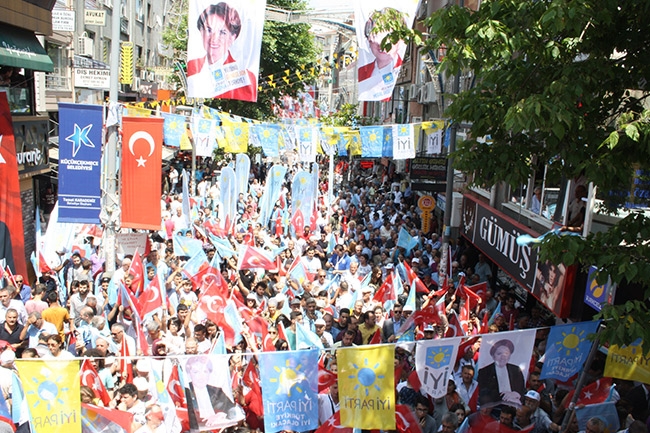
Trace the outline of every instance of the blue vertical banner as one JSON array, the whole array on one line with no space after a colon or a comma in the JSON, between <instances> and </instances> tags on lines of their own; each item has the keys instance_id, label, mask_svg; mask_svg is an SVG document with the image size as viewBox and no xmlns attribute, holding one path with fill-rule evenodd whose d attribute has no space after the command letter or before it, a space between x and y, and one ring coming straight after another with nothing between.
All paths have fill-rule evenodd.
<instances>
[{"instance_id":1,"label":"blue vertical banner","mask_svg":"<svg viewBox=\"0 0 650 433\"><path fill-rule=\"evenodd\" d=\"M301 351L290 351L264 352L259 354L260 370L260 376L262 380L262 391L264 403L264 424L266 433L273 433L285 430L302 432L318 428L318 350L305 350Z\"/></svg>"},{"instance_id":2,"label":"blue vertical banner","mask_svg":"<svg viewBox=\"0 0 650 433\"><path fill-rule=\"evenodd\" d=\"M596 332L600 321L591 321L563 325L553 326L550 332L546 349L545 360L541 373L540 379L544 379L548 378L566 381L583 369L583 365L587 358L593 343L587 338Z\"/></svg>"},{"instance_id":3,"label":"blue vertical banner","mask_svg":"<svg viewBox=\"0 0 650 433\"><path fill-rule=\"evenodd\" d=\"M603 305L611 305L613 302L616 290L616 284L613 284L609 276L607 280L604 284L598 284L596 277L597 273L597 269L595 266L591 266L589 270L586 287L584 302L597 311L601 311Z\"/></svg>"},{"instance_id":4,"label":"blue vertical banner","mask_svg":"<svg viewBox=\"0 0 650 433\"><path fill-rule=\"evenodd\" d=\"M101 171L103 107L99 105L91 105L64 103L59 103L59 191L58 198L59 210L58 221L73 223L100 223L99 216L101 208Z\"/></svg>"}]
</instances>

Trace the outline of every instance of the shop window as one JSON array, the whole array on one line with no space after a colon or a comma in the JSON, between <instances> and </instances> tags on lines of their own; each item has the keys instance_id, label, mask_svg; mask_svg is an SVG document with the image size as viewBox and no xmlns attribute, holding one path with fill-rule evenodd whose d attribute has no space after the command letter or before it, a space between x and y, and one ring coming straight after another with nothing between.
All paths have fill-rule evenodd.
<instances>
[{"instance_id":1,"label":"shop window","mask_svg":"<svg viewBox=\"0 0 650 433\"><path fill-rule=\"evenodd\" d=\"M33 72L29 70L7 66L2 66L0 69L0 89L6 92L10 110L13 115L29 115L33 114L34 95Z\"/></svg>"}]
</instances>

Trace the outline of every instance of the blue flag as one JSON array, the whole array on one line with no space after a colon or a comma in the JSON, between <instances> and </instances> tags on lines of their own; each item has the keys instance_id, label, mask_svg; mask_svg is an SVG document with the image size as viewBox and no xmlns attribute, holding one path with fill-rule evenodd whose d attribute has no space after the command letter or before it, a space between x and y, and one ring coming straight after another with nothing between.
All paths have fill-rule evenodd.
<instances>
[{"instance_id":1,"label":"blue flag","mask_svg":"<svg viewBox=\"0 0 650 433\"><path fill-rule=\"evenodd\" d=\"M58 222L79 223L100 223L99 216L101 208L101 168L102 146L103 110L102 105L91 105L59 103L59 184L58 201L59 207Z\"/></svg>"},{"instance_id":2,"label":"blue flag","mask_svg":"<svg viewBox=\"0 0 650 433\"><path fill-rule=\"evenodd\" d=\"M408 254L419 242L413 238L403 227L401 227L399 233L398 237L397 246L405 249Z\"/></svg>"},{"instance_id":3,"label":"blue flag","mask_svg":"<svg viewBox=\"0 0 650 433\"><path fill-rule=\"evenodd\" d=\"M174 254L177 256L181 256L192 257L202 252L203 252L203 245L201 241L196 239L190 238L186 236L174 235L173 238L173 244Z\"/></svg>"},{"instance_id":4,"label":"blue flag","mask_svg":"<svg viewBox=\"0 0 650 433\"><path fill-rule=\"evenodd\" d=\"M391 158L393 157L393 135L391 126L386 126L383 131L384 137L383 142L382 153L382 157Z\"/></svg>"},{"instance_id":5,"label":"blue flag","mask_svg":"<svg viewBox=\"0 0 650 433\"><path fill-rule=\"evenodd\" d=\"M617 412L615 402L605 402L607 403L588 405L576 409L575 413L577 418L579 430L582 431L586 431L586 422L593 417L598 418L604 422L606 427L605 432L613 433L618 431L620 426L619 418Z\"/></svg>"},{"instance_id":6,"label":"blue flag","mask_svg":"<svg viewBox=\"0 0 650 433\"><path fill-rule=\"evenodd\" d=\"M165 144L171 147L180 148L181 137L185 132L187 127L186 116L167 113L161 113L164 119L163 131Z\"/></svg>"},{"instance_id":7,"label":"blue flag","mask_svg":"<svg viewBox=\"0 0 650 433\"><path fill-rule=\"evenodd\" d=\"M383 142L383 126L362 126L360 129L362 152L362 157L378 158L382 156Z\"/></svg>"},{"instance_id":8,"label":"blue flag","mask_svg":"<svg viewBox=\"0 0 650 433\"><path fill-rule=\"evenodd\" d=\"M310 329L308 325L304 324L296 324L296 344L298 350L311 348L315 348L324 349L323 343L319 337Z\"/></svg>"},{"instance_id":9,"label":"blue flag","mask_svg":"<svg viewBox=\"0 0 650 433\"><path fill-rule=\"evenodd\" d=\"M296 352L292 351L264 352L259 354L260 375L264 400L264 424L266 433L274 433L286 430L301 432L318 429L318 350L313 350Z\"/></svg>"},{"instance_id":10,"label":"blue flag","mask_svg":"<svg viewBox=\"0 0 650 433\"><path fill-rule=\"evenodd\" d=\"M546 349L545 361L541 372L540 379L544 379L548 378L566 381L581 370L593 343L586 338L591 334L595 333L599 325L599 321L591 321L555 326L552 327L548 338L548 343Z\"/></svg>"}]
</instances>

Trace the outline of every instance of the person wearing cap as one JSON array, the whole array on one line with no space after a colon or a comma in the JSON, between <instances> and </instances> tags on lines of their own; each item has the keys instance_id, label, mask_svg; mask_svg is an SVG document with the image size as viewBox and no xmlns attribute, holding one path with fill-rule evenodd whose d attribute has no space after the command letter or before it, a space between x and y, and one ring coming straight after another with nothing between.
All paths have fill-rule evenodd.
<instances>
[{"instance_id":1,"label":"person wearing cap","mask_svg":"<svg viewBox=\"0 0 650 433\"><path fill-rule=\"evenodd\" d=\"M540 394L536 391L530 390L526 392L524 399L524 404L531 409L530 421L536 425L532 432L538 433L551 431L556 432L560 432L561 426L551 421L551 420L547 413L542 410L539 406L540 398Z\"/></svg>"},{"instance_id":2,"label":"person wearing cap","mask_svg":"<svg viewBox=\"0 0 650 433\"><path fill-rule=\"evenodd\" d=\"M326 349L334 346L334 342L331 334L325 330L326 326L326 322L323 318L319 318L314 321L315 331L316 335L318 336Z\"/></svg>"},{"instance_id":3,"label":"person wearing cap","mask_svg":"<svg viewBox=\"0 0 650 433\"><path fill-rule=\"evenodd\" d=\"M481 406L487 403L500 402L518 404L522 404L525 391L525 381L521 369L516 365L509 363L511 356L514 351L514 344L508 339L502 339L494 343L489 352L494 361L479 370L478 380L479 386L479 403Z\"/></svg>"},{"instance_id":4,"label":"person wearing cap","mask_svg":"<svg viewBox=\"0 0 650 433\"><path fill-rule=\"evenodd\" d=\"M146 406L151 403L153 398L150 394L150 388L149 383L146 377L139 376L133 379L133 383L136 387L138 395L138 400L142 401Z\"/></svg>"},{"instance_id":5,"label":"person wearing cap","mask_svg":"<svg viewBox=\"0 0 650 433\"><path fill-rule=\"evenodd\" d=\"M423 329L423 339L426 340L431 340L435 338L435 328L433 324L426 324Z\"/></svg>"}]
</instances>

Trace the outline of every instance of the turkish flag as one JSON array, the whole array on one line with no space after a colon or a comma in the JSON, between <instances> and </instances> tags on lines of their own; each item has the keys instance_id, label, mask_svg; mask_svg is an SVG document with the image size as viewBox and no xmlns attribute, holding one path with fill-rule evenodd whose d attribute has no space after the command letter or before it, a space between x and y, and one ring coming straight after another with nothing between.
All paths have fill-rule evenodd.
<instances>
[{"instance_id":1,"label":"turkish flag","mask_svg":"<svg viewBox=\"0 0 650 433\"><path fill-rule=\"evenodd\" d=\"M148 314L159 308L164 307L162 298L161 297L161 286L159 276L156 274L153 279L144 289L141 295L136 300L136 305L139 315L143 318Z\"/></svg>"},{"instance_id":2,"label":"turkish flag","mask_svg":"<svg viewBox=\"0 0 650 433\"><path fill-rule=\"evenodd\" d=\"M116 424L126 431L131 431L134 415L128 412L112 408L95 406L90 404L82 403L82 409L86 410L88 414L88 418L99 420L106 419Z\"/></svg>"},{"instance_id":3,"label":"turkish flag","mask_svg":"<svg viewBox=\"0 0 650 433\"><path fill-rule=\"evenodd\" d=\"M294 214L291 220L291 223L295 231L296 236L298 237L302 235L304 230L305 223L304 219L304 215L300 209L297 209Z\"/></svg>"},{"instance_id":4,"label":"turkish flag","mask_svg":"<svg viewBox=\"0 0 650 433\"><path fill-rule=\"evenodd\" d=\"M119 369L122 373L122 375L126 380L127 383L133 383L133 371L132 364L129 358L132 356L126 343L126 338L123 338L119 348L119 363L120 365Z\"/></svg>"},{"instance_id":5,"label":"turkish flag","mask_svg":"<svg viewBox=\"0 0 650 433\"><path fill-rule=\"evenodd\" d=\"M421 293L428 294L430 291L417 275L406 261L403 262L403 264L406 271L407 279L409 286L415 281L416 287L416 293Z\"/></svg>"},{"instance_id":6,"label":"turkish flag","mask_svg":"<svg viewBox=\"0 0 650 433\"><path fill-rule=\"evenodd\" d=\"M136 250L133 257L131 264L127 273L133 276L131 285L130 290L135 296L139 296L144 284L144 268L142 258L138 251Z\"/></svg>"},{"instance_id":7,"label":"turkish flag","mask_svg":"<svg viewBox=\"0 0 650 433\"><path fill-rule=\"evenodd\" d=\"M249 388L250 400L248 404L248 409L257 416L262 417L264 413L261 387L259 374L256 367L256 363L251 358L242 376L242 382Z\"/></svg>"},{"instance_id":8,"label":"turkish flag","mask_svg":"<svg viewBox=\"0 0 650 433\"><path fill-rule=\"evenodd\" d=\"M405 405L399 405L399 404L395 406L396 412L395 411L396 419L396 428L399 433L422 433L420 425L415 415L412 411L409 406Z\"/></svg>"},{"instance_id":9,"label":"turkish flag","mask_svg":"<svg viewBox=\"0 0 650 433\"><path fill-rule=\"evenodd\" d=\"M449 327L447 331L446 337L452 337L457 336L455 337L465 336L466 334L461 324L461 322L456 312L452 310L449 320Z\"/></svg>"},{"instance_id":10,"label":"turkish flag","mask_svg":"<svg viewBox=\"0 0 650 433\"><path fill-rule=\"evenodd\" d=\"M310 229L312 233L316 232L318 217L318 209L316 204L314 204L313 209L313 211L310 220Z\"/></svg>"},{"instance_id":11,"label":"turkish flag","mask_svg":"<svg viewBox=\"0 0 650 433\"><path fill-rule=\"evenodd\" d=\"M12 121L6 93L0 91L0 179L3 179L0 183L0 260L5 259L5 264L16 274L27 276L27 270L25 261L23 219L15 144Z\"/></svg>"},{"instance_id":12,"label":"turkish flag","mask_svg":"<svg viewBox=\"0 0 650 433\"><path fill-rule=\"evenodd\" d=\"M121 226L127 228L160 230L161 224L160 207L163 133L163 118L157 117L123 117L123 125L121 179Z\"/></svg>"},{"instance_id":13,"label":"turkish flag","mask_svg":"<svg viewBox=\"0 0 650 433\"><path fill-rule=\"evenodd\" d=\"M605 402L609 396L612 385L612 378L602 378L582 388L580 395L576 403L578 405L586 405L597 404ZM564 407L566 408L574 396L575 390L571 390L564 399Z\"/></svg>"},{"instance_id":14,"label":"turkish flag","mask_svg":"<svg viewBox=\"0 0 650 433\"><path fill-rule=\"evenodd\" d=\"M320 393L324 392L337 382L338 378L337 374L329 370L327 370L324 364L325 354L320 357L318 364L318 392Z\"/></svg>"},{"instance_id":15,"label":"turkish flag","mask_svg":"<svg viewBox=\"0 0 650 433\"><path fill-rule=\"evenodd\" d=\"M203 290L199 297L198 307L197 308L203 311L207 317L213 319L215 315L223 315L223 309L225 308L226 302L229 296L228 287L227 283L220 272L216 269L211 267L208 273L203 278Z\"/></svg>"},{"instance_id":16,"label":"turkish flag","mask_svg":"<svg viewBox=\"0 0 650 433\"><path fill-rule=\"evenodd\" d=\"M394 273L390 272L387 277L375 294L373 298L375 301L380 302L384 305L387 301L396 300L397 298L395 288L393 283Z\"/></svg>"},{"instance_id":17,"label":"turkish flag","mask_svg":"<svg viewBox=\"0 0 650 433\"><path fill-rule=\"evenodd\" d=\"M80 371L80 379L81 385L87 386L93 390L97 398L101 399L102 403L107 406L110 402L111 398L100 378L96 370L88 358L83 360Z\"/></svg>"},{"instance_id":18,"label":"turkish flag","mask_svg":"<svg viewBox=\"0 0 650 433\"><path fill-rule=\"evenodd\" d=\"M247 246L242 246L239 256L238 268L239 270L246 269L261 268L266 270L270 270L274 269L276 265L273 259L268 256L264 250L258 248Z\"/></svg>"},{"instance_id":19,"label":"turkish flag","mask_svg":"<svg viewBox=\"0 0 650 433\"><path fill-rule=\"evenodd\" d=\"M324 423L314 432L317 433L353 433L353 428L341 426L340 415L340 411L337 411Z\"/></svg>"},{"instance_id":20,"label":"turkish flag","mask_svg":"<svg viewBox=\"0 0 650 433\"><path fill-rule=\"evenodd\" d=\"M380 344L381 342L381 328L378 328L374 334L373 335L369 342L369 344Z\"/></svg>"},{"instance_id":21,"label":"turkish flag","mask_svg":"<svg viewBox=\"0 0 650 433\"><path fill-rule=\"evenodd\" d=\"M187 408L187 404L184 389L181 383L178 369L178 365L173 365L168 382L166 388L172 400L177 407Z\"/></svg>"}]
</instances>

